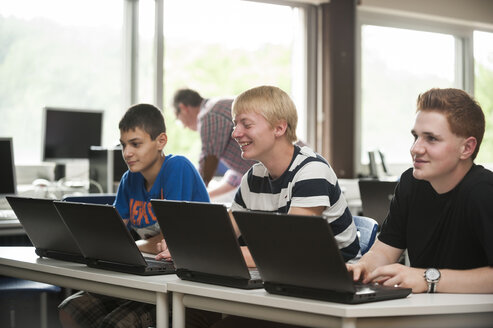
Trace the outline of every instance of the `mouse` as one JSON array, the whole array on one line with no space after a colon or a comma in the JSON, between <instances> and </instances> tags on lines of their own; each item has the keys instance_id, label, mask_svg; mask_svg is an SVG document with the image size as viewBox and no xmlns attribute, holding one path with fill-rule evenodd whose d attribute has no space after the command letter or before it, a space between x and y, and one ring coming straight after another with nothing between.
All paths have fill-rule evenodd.
<instances>
[{"instance_id":1,"label":"mouse","mask_svg":"<svg viewBox=\"0 0 493 328\"><path fill-rule=\"evenodd\" d=\"M47 187L51 184L50 181L46 180L47 179L37 178L39 179L35 179L32 183L33 186L38 187Z\"/></svg>"}]
</instances>

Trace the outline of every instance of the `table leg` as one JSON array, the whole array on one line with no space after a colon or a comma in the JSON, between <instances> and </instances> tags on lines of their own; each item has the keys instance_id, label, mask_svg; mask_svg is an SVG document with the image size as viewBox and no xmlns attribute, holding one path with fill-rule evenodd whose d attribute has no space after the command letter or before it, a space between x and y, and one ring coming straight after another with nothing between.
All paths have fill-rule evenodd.
<instances>
[{"instance_id":1,"label":"table leg","mask_svg":"<svg viewBox=\"0 0 493 328\"><path fill-rule=\"evenodd\" d=\"M344 328L356 328L356 322L357 318L342 318L341 323L341 327Z\"/></svg>"},{"instance_id":2,"label":"table leg","mask_svg":"<svg viewBox=\"0 0 493 328\"><path fill-rule=\"evenodd\" d=\"M166 293L156 293L156 328L169 328L169 309L168 294Z\"/></svg>"},{"instance_id":3,"label":"table leg","mask_svg":"<svg viewBox=\"0 0 493 328\"><path fill-rule=\"evenodd\" d=\"M172 327L175 328L184 328L185 326L185 307L183 301L183 294L181 293L173 292L172 295L172 309L173 307L172 313L173 311L172 320Z\"/></svg>"}]
</instances>

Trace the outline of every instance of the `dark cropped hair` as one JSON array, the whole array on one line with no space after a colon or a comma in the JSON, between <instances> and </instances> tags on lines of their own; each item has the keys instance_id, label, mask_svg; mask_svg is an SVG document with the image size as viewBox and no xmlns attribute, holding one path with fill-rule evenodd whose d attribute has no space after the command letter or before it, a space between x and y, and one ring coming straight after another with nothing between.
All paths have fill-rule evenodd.
<instances>
[{"instance_id":1,"label":"dark cropped hair","mask_svg":"<svg viewBox=\"0 0 493 328\"><path fill-rule=\"evenodd\" d=\"M179 104L181 103L186 106L190 106L195 107L200 106L201 103L203 99L197 91L190 89L180 89L175 92L173 100L173 106L175 109L175 113L178 114L180 113Z\"/></svg>"},{"instance_id":2,"label":"dark cropped hair","mask_svg":"<svg viewBox=\"0 0 493 328\"><path fill-rule=\"evenodd\" d=\"M451 88L443 89L433 88L418 96L417 103L417 111L436 111L445 115L449 124L451 130L455 135L466 138L473 136L477 141L477 146L471 157L475 159L480 147L485 131L485 116L479 104L468 94L463 90Z\"/></svg>"},{"instance_id":3,"label":"dark cropped hair","mask_svg":"<svg viewBox=\"0 0 493 328\"><path fill-rule=\"evenodd\" d=\"M149 104L136 104L128 109L120 121L119 126L120 131L125 132L139 128L149 134L152 140L156 139L157 136L166 132L166 128L164 118L161 110L154 106Z\"/></svg>"}]
</instances>

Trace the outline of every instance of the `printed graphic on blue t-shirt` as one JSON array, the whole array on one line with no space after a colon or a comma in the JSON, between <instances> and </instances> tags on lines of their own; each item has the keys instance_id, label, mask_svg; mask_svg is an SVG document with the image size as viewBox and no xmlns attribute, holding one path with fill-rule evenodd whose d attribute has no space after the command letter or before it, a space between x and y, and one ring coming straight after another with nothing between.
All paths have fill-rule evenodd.
<instances>
[{"instance_id":1,"label":"printed graphic on blue t-shirt","mask_svg":"<svg viewBox=\"0 0 493 328\"><path fill-rule=\"evenodd\" d=\"M154 184L149 192L145 189L145 180L140 172L133 173L128 170L122 177L116 198L115 205L118 211L123 219L129 219L128 224L130 228L134 228L143 239L158 234L160 230L150 202L151 199L157 199L180 200L209 202L209 197L204 183L198 172L193 165L186 157L173 155L166 155L164 162Z\"/></svg>"}]
</instances>

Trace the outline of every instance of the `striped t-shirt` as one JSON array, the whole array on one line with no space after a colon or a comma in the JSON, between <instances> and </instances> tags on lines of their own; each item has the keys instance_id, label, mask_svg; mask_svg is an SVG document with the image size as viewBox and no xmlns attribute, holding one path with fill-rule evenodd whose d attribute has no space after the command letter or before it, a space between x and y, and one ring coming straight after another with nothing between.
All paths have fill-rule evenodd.
<instances>
[{"instance_id":1,"label":"striped t-shirt","mask_svg":"<svg viewBox=\"0 0 493 328\"><path fill-rule=\"evenodd\" d=\"M295 145L293 157L288 169L277 179L271 179L265 166L261 163L255 164L243 177L240 188L235 197L231 210L254 210L287 213L291 207L311 207L326 206L322 216L327 218L345 261L355 258L359 252L359 244L354 223L346 201L341 192L336 175L324 158L308 147L299 147Z\"/></svg>"}]
</instances>

